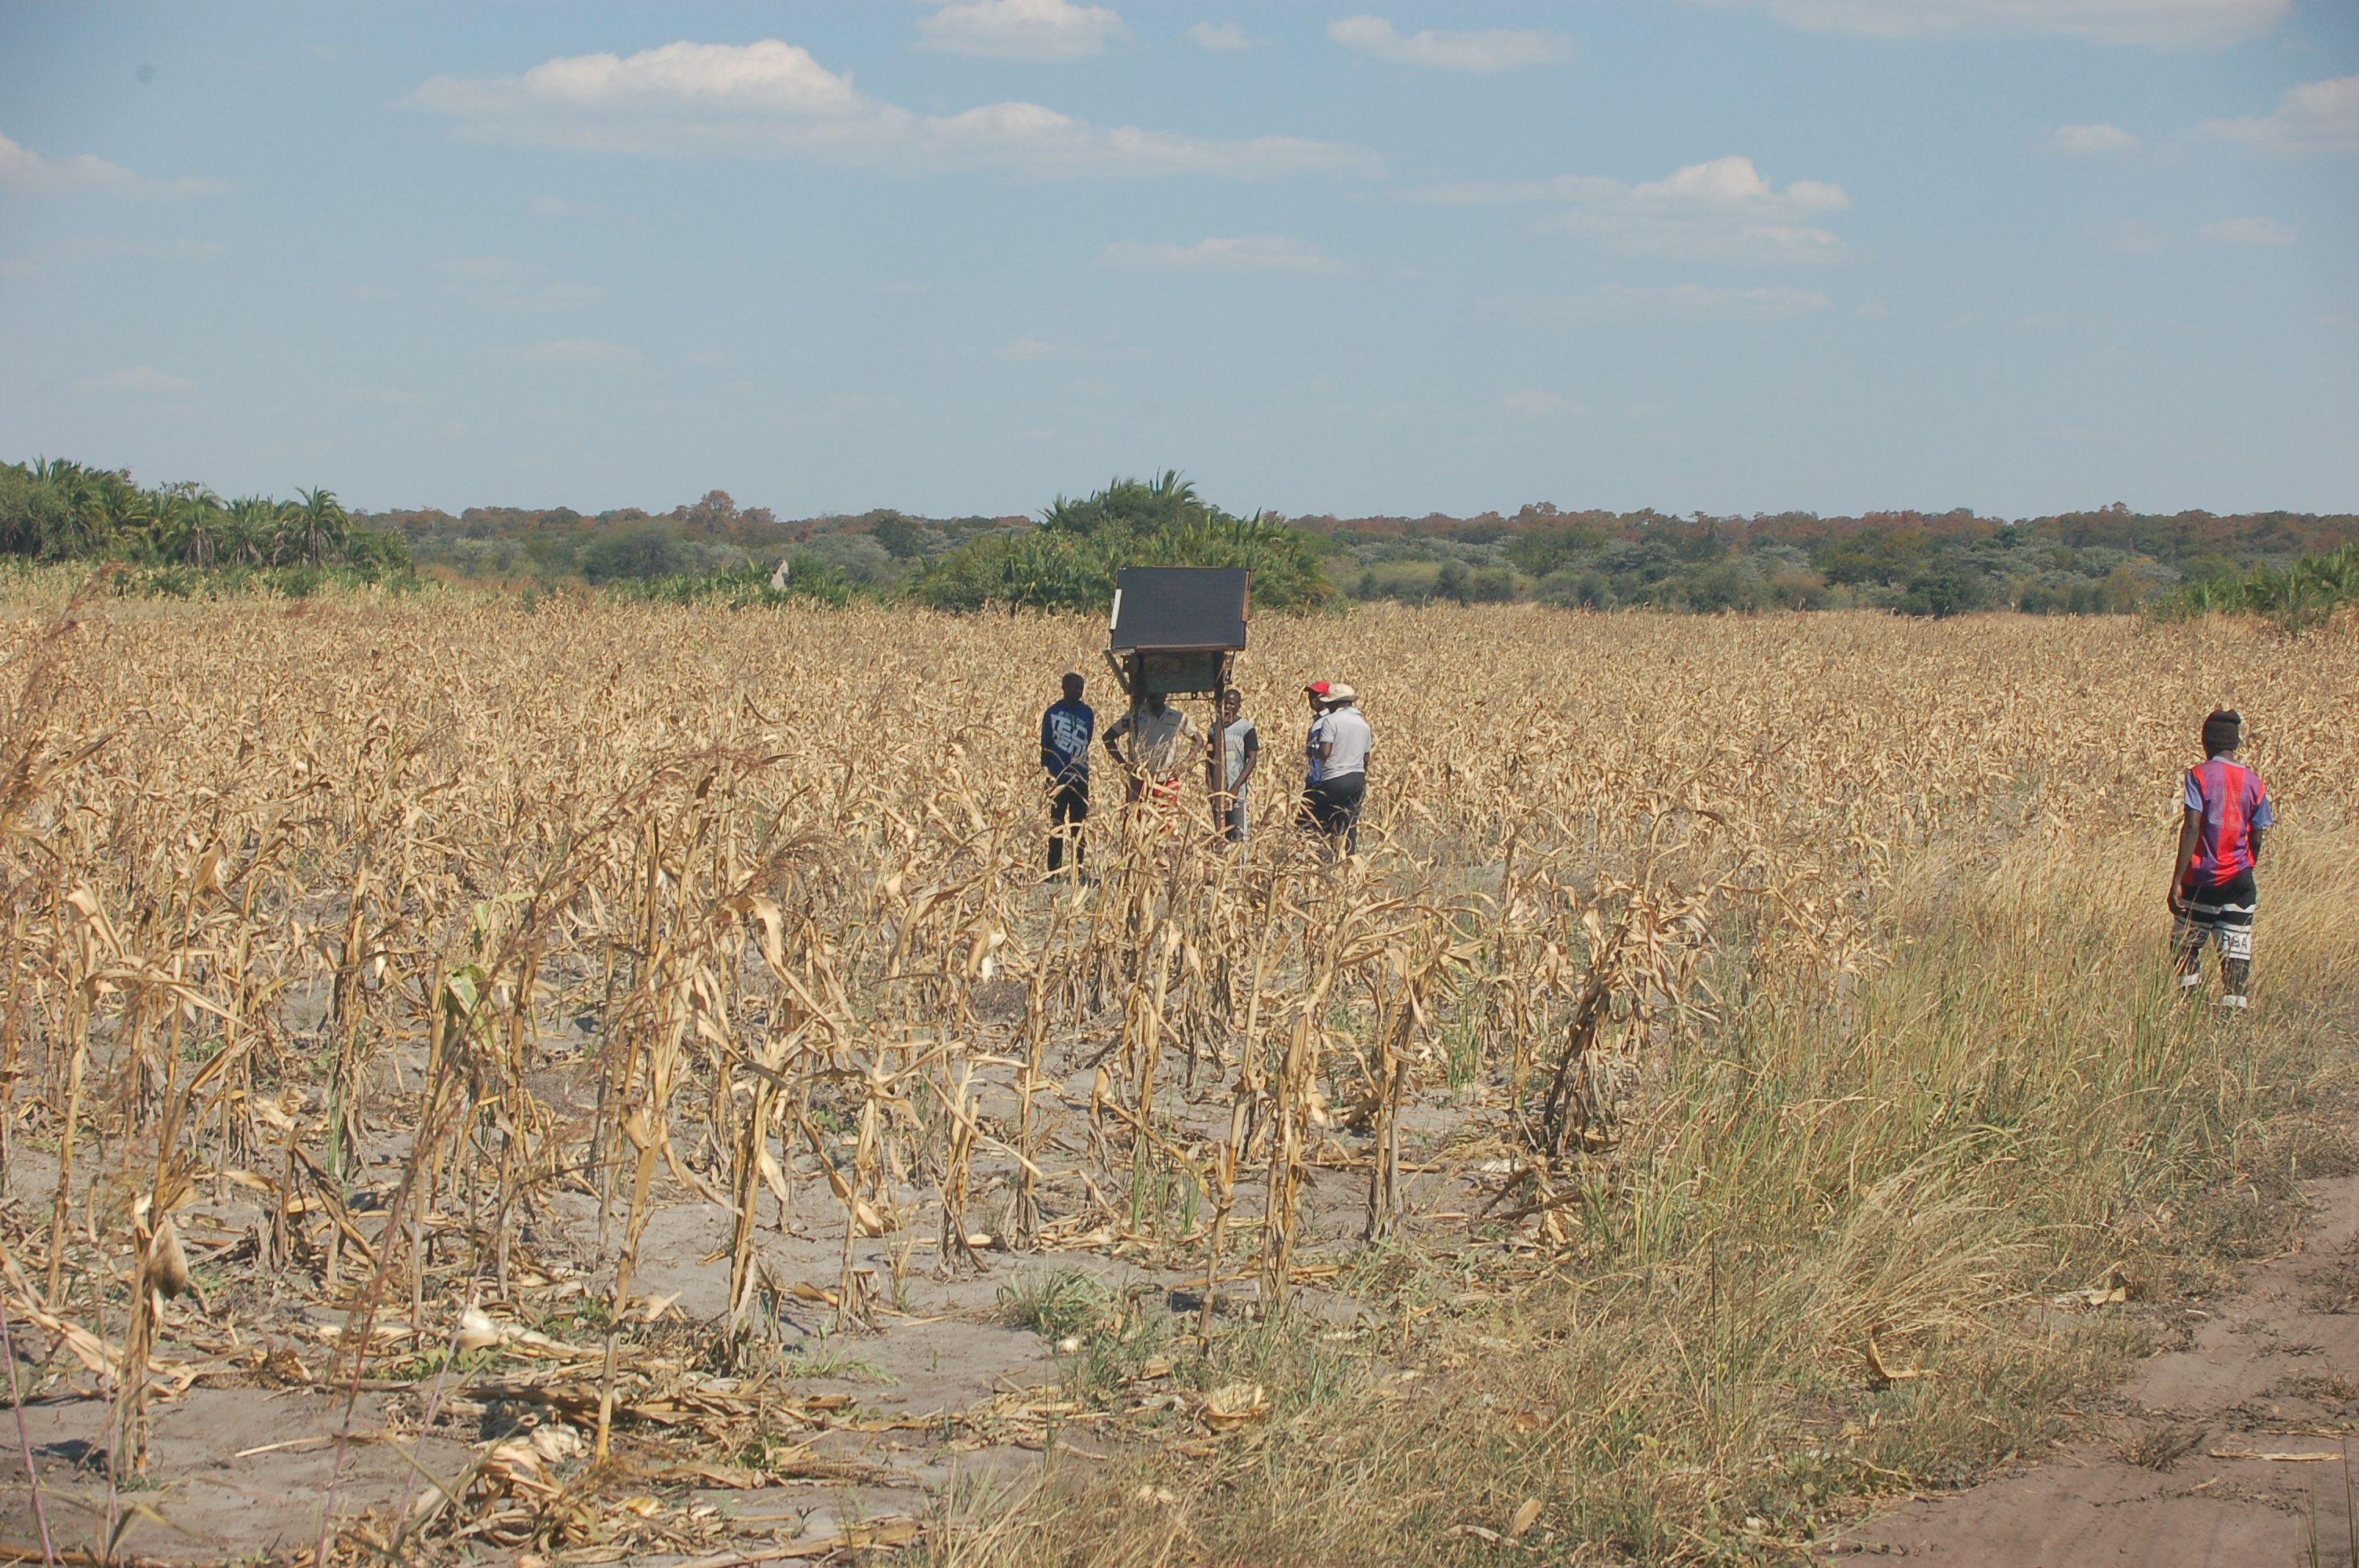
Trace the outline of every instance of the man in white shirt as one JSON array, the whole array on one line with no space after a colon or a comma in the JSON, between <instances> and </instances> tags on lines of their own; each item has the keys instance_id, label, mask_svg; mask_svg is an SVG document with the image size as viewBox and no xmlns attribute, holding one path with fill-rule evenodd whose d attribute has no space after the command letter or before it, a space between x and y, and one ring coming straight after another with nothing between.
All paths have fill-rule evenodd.
<instances>
[{"instance_id":1,"label":"man in white shirt","mask_svg":"<svg viewBox=\"0 0 2359 1568\"><path fill-rule=\"evenodd\" d=\"M1157 799L1168 801L1178 798L1177 781L1197 755L1204 733L1183 710L1170 707L1164 693L1147 694L1140 707L1116 719L1102 735L1106 748L1129 769L1129 799L1136 800L1150 789ZM1136 730L1136 766L1132 767L1117 742Z\"/></svg>"},{"instance_id":2,"label":"man in white shirt","mask_svg":"<svg viewBox=\"0 0 2359 1568\"><path fill-rule=\"evenodd\" d=\"M1372 728L1356 708L1356 693L1350 686L1336 682L1326 693L1326 710L1314 724L1309 744L1313 773L1304 791L1303 816L1307 824L1328 838L1332 848L1340 838L1343 854L1357 854L1357 825L1364 806L1366 770L1373 745Z\"/></svg>"}]
</instances>

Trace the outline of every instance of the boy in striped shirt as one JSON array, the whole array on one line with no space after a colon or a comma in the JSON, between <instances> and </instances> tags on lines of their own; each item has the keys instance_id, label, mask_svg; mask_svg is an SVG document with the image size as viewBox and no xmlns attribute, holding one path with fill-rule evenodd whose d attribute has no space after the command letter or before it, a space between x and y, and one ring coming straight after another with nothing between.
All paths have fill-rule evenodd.
<instances>
[{"instance_id":1,"label":"boy in striped shirt","mask_svg":"<svg viewBox=\"0 0 2359 1568\"><path fill-rule=\"evenodd\" d=\"M2256 897L2254 870L2274 815L2260 775L2233 760L2241 741L2240 714L2223 708L2207 717L2201 730L2207 761L2184 774L2182 822L2169 901L2175 921L2174 944L2181 996L2192 997L2201 983L2201 955L2207 939L2219 948L2223 991L2220 1005L2235 1011L2246 1008Z\"/></svg>"}]
</instances>

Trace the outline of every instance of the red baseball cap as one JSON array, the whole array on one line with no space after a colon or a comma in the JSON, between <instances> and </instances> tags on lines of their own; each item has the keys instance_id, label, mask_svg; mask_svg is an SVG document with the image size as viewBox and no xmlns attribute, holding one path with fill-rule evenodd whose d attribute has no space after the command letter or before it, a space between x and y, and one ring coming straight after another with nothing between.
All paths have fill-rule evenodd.
<instances>
[{"instance_id":1,"label":"red baseball cap","mask_svg":"<svg viewBox=\"0 0 2359 1568\"><path fill-rule=\"evenodd\" d=\"M1330 683L1322 679L1307 684L1304 688L1306 692L1323 697L1330 692Z\"/></svg>"}]
</instances>

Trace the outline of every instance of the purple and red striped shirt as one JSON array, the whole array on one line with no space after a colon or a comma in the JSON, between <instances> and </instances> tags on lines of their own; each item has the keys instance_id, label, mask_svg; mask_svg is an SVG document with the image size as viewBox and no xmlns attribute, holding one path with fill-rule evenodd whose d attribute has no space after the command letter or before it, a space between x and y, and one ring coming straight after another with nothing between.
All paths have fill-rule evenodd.
<instances>
[{"instance_id":1,"label":"purple and red striped shirt","mask_svg":"<svg viewBox=\"0 0 2359 1568\"><path fill-rule=\"evenodd\" d=\"M2261 776L2224 756L2214 756L2186 773L2183 795L2184 808L2200 814L2202 821L2191 863L2182 870L2182 881L2193 885L2218 886L2254 866L2249 830L2271 827L2274 815Z\"/></svg>"}]
</instances>

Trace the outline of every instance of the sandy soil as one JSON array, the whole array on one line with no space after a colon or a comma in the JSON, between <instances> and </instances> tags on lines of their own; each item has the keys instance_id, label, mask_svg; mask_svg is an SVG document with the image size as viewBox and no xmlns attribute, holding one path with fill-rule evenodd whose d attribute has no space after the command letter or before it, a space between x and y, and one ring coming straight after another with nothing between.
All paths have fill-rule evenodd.
<instances>
[{"instance_id":1,"label":"sandy soil","mask_svg":"<svg viewBox=\"0 0 2359 1568\"><path fill-rule=\"evenodd\" d=\"M0 1411L0 1552L38 1549L22 1452L31 1449L52 1540L60 1550L95 1550L112 1533L118 1551L144 1562L200 1563L278 1558L310 1549L331 1500L337 1518L396 1515L405 1498L466 1475L492 1443L580 1415L502 1402L484 1392L509 1379L594 1378L593 1363L532 1361L474 1369L450 1381L431 1431L408 1461L429 1390L408 1384L363 1394L338 1467L342 1390L324 1387L329 1337L346 1321L305 1271L258 1268L253 1240L269 1224L264 1199L243 1185L208 1186L178 1217L203 1273L221 1259L208 1303L173 1303L158 1344L161 1361L202 1373L191 1386L157 1398L147 1476L110 1479L110 1402L37 1328L18 1324L19 1374L27 1384L25 1442ZM1061 1236L1026 1254L986 1249L978 1273L945 1278L927 1224L855 1248L890 1303L872 1333L829 1334L832 1309L817 1300L783 1299L771 1335L778 1348L834 1374L792 1378L780 1437L799 1457L767 1473L740 1471L691 1429L636 1430L628 1455L675 1539L702 1534L710 1552L847 1541L861 1525L911 1518L947 1497L973 1499L1035 1476L1045 1463L1101 1458L1116 1433L1056 1400L1067 1369L1041 1336L999 1320L1000 1290L1061 1269L1093 1273L1142 1310L1191 1313L1201 1300L1201 1269L1165 1270L1119 1235L1120 1219L1062 1187L1043 1194L1049 1217L1071 1217ZM725 1308L730 1216L663 1176L643 1242L633 1297L663 1302L682 1357L713 1338ZM1481 1089L1465 1098L1431 1090L1404 1114L1406 1231L1464 1245L1463 1217L1486 1190L1482 1160L1434 1149L1495 1114ZM1321 1276L1330 1249L1355 1246L1364 1219L1369 1139L1342 1128L1320 1141L1298 1256L1304 1308L1343 1324L1363 1310ZM565 1192L519 1233L513 1259L539 1283L516 1286L519 1303L610 1291L620 1222L601 1229L593 1199ZM832 1288L843 1262L842 1223L808 1152L792 1159L794 1202L783 1227L774 1199L763 1198L759 1251L779 1281ZM1062 1094L1041 1097L1051 1149L1075 1162L1089 1134L1092 1044L1074 1039L1058 1052ZM372 1231L399 1170L404 1141L386 1128L354 1184L353 1212ZM560 1066L535 1086L554 1110L584 1109L588 1081ZM20 1162L12 1196L21 1213L46 1215L49 1190L36 1159ZM1205 1130L1226 1123L1227 1102L1209 1082L1178 1110ZM726 1397L730 1381L688 1365L671 1381ZM1012 1119L1014 1092L995 1080L984 1086L985 1113ZM429 1296L422 1306L437 1344L456 1303ZM1254 1310L1254 1284L1224 1285L1222 1310ZM729 1485L707 1486L675 1466L712 1464ZM984 1183L1012 1181L1012 1164L977 1161ZM1258 1212L1260 1192L1240 1186L1240 1216ZM1231 1245L1229 1269L1250 1258L1250 1238ZM915 1215L933 1218L914 1186L905 1195ZM552 1474L579 1468L572 1454Z\"/></svg>"},{"instance_id":2,"label":"sandy soil","mask_svg":"<svg viewBox=\"0 0 2359 1568\"><path fill-rule=\"evenodd\" d=\"M2184 1314L2187 1343L2152 1357L2117 1393L2111 1430L2042 1464L1956 1494L1916 1497L1841 1537L1833 1553L1927 1556L1964 1568L2233 1568L2350 1565L2359 1532L2348 1488L2359 1481L2345 1454L2359 1415L2359 1177L2309 1184L2318 1217L2298 1250L2257 1268L2236 1296Z\"/></svg>"}]
</instances>

